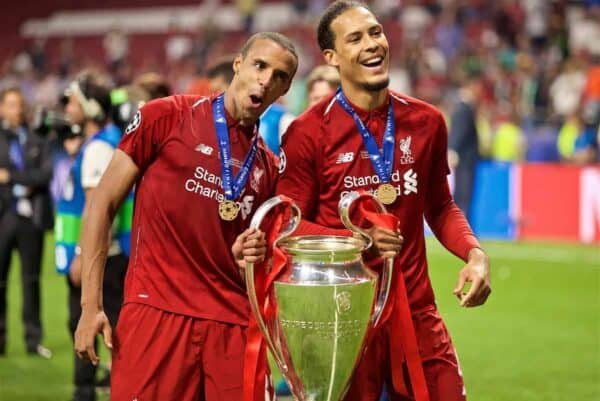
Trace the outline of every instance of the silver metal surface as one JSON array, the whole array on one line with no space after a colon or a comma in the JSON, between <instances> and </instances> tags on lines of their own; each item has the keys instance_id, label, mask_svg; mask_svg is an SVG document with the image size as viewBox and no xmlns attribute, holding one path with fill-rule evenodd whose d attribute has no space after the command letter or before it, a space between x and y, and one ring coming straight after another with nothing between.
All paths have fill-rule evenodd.
<instances>
[{"instance_id":1,"label":"silver metal surface","mask_svg":"<svg viewBox=\"0 0 600 401\"><path fill-rule=\"evenodd\" d=\"M391 280L391 265L387 264L383 274L384 280L376 297L378 276L363 264L361 253L373 243L365 231L350 223L348 209L358 197L354 195L340 202L340 214L345 225L354 232L360 234L358 238L337 236L289 236L296 228L300 220L300 211L293 203L278 197L273 198L263 204L257 211L251 223L251 227L259 228L265 216L275 207L284 203L291 208L292 216L289 224L274 243L287 255L287 266L274 283L271 294L276 313L265 320L257 300L253 265L246 266L246 282L252 312L274 358L289 386L295 399L299 401L339 401L344 396L354 369L361 355L367 333L378 321L386 302Z\"/></svg>"}]
</instances>

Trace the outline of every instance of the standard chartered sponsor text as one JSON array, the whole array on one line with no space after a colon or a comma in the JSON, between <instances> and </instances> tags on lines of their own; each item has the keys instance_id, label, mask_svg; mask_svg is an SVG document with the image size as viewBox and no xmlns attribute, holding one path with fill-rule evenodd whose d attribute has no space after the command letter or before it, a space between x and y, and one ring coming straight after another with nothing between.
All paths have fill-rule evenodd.
<instances>
[{"instance_id":1,"label":"standard chartered sponsor text","mask_svg":"<svg viewBox=\"0 0 600 401\"><path fill-rule=\"evenodd\" d=\"M225 200L224 194L218 190L222 187L222 181L220 176L211 173L202 166L198 166L195 170L192 178L187 179L185 182L185 191L209 198L214 199L219 203ZM212 184L210 186L206 184Z\"/></svg>"},{"instance_id":2,"label":"standard chartered sponsor text","mask_svg":"<svg viewBox=\"0 0 600 401\"><path fill-rule=\"evenodd\" d=\"M396 170L392 173L390 182L394 187L398 196L404 195L408 195L412 193L417 194L418 192L418 179L417 172L411 168L401 175L399 170ZM358 176L345 176L343 179L344 186L347 190L341 192L340 197L344 196L353 190L369 187L378 186L381 182L380 178L375 174L374 175ZM369 193L374 194L376 188L368 188L370 189L364 189Z\"/></svg>"},{"instance_id":3,"label":"standard chartered sponsor text","mask_svg":"<svg viewBox=\"0 0 600 401\"><path fill-rule=\"evenodd\" d=\"M366 186L377 185L381 183L380 177L376 174L371 175L361 176L345 176L343 180L344 188L349 189L341 192L340 197L343 197L352 191ZM394 186L399 197L402 193L401 180L400 170L395 170L391 176L391 184L397 183L399 185L394 185ZM367 192L374 195L375 189L366 189L366 193Z\"/></svg>"}]
</instances>

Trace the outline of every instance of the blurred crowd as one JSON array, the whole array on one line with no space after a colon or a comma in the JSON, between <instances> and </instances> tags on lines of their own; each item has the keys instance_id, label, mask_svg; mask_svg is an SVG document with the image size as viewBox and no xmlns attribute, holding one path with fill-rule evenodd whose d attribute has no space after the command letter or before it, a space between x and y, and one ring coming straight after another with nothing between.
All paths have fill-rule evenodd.
<instances>
[{"instance_id":1,"label":"blurred crowd","mask_svg":"<svg viewBox=\"0 0 600 401\"><path fill-rule=\"evenodd\" d=\"M600 1L528 0L374 0L369 3L384 25L391 48L390 88L437 105L446 115L449 129L449 161L456 174L456 201L465 211L469 207L475 164L482 159L515 162L565 162L585 165L599 162L600 116ZM48 358L52 352L41 345L42 331L39 315L39 279L44 231L52 226L54 206L63 193L75 158L85 139L85 133L66 113L70 88L83 69L102 76L110 90L109 121L122 133L142 103L175 93L203 95L224 90L233 76L231 51L239 47L236 41L254 31L254 17L260 5L258 0L239 0L234 3L243 18L243 32L235 32L210 24L192 32L175 25L148 50L150 63L133 58L127 31L116 28L105 34L102 42L105 54L101 61L76 53L72 38L63 38L56 54L47 49L45 38L36 38L0 65L0 279L0 356L6 352L6 287L11 251L17 248L22 262L23 314L27 351ZM340 84L336 69L324 66L316 44L315 23L327 0L297 0L292 2L296 21L283 30L296 41L301 56L298 76L286 97L268 109L262 118L261 133L269 147L278 154L281 136L293 118L310 105L329 95Z\"/></svg>"},{"instance_id":2,"label":"blurred crowd","mask_svg":"<svg viewBox=\"0 0 600 401\"><path fill-rule=\"evenodd\" d=\"M384 24L391 50L390 88L437 105L446 114L449 130L449 161L456 173L457 186L455 195L459 206L465 186L464 203L468 205L475 164L480 160L552 162L561 161L580 164L597 163L600 113L600 1L532 0L375 0L368 2ZM59 199L75 153L81 143L81 129L64 115L69 85L84 69L102 75L112 91L110 119L122 132L139 106L150 99L180 93L203 95L224 90L232 77L232 49L254 29L255 14L261 6L258 0L238 0L234 3L242 18L242 32L235 32L210 23L193 32L174 24L152 50L149 63L134 59L127 32L117 27L106 33L102 41L105 53L101 61L75 52L72 38L63 38L56 54L47 49L46 39L38 37L1 64L0 73L0 116L7 157L0 169L0 185L4 194L0 210L14 207L20 196L34 202L20 212L35 220L34 228L44 229L52 225L47 215L51 208L39 194L49 187L50 198ZM336 70L324 66L314 39L315 23L327 0L307 0L292 2L295 19L282 30L295 39L301 55L298 75L287 96L268 109L262 119L261 133L272 150L277 153L281 138L290 122L310 104L331 93L339 83ZM31 324L30 351L38 345L38 323ZM16 231L1 246L8 249L18 245ZM1 285L5 286L8 255L3 252ZM35 250L31 271L36 274L40 250ZM36 155L21 154L15 143ZM37 310L27 311L36 320ZM0 338L0 353L5 340ZM14 177L26 177L15 183Z\"/></svg>"},{"instance_id":3,"label":"blurred crowd","mask_svg":"<svg viewBox=\"0 0 600 401\"><path fill-rule=\"evenodd\" d=\"M532 0L374 0L369 2L384 24L391 47L391 88L435 104L444 110L450 127L453 114L469 89L475 99L475 114L479 155L484 158L508 161L563 161L588 163L598 161L598 123L600 112L600 1ZM239 0L234 3L243 18L243 32L236 32L211 24L190 32L174 22L166 35L158 39L149 61L141 62L133 57L128 35L123 29L115 28L106 34L102 42L105 52L103 61L76 54L71 37L62 41L57 54L48 54L43 37L33 40L26 49L19 49L14 58L5 61L0 72L0 88L16 85L21 88L27 102L33 109L42 107L54 110L65 87L81 69L92 67L110 75L115 86L128 85L144 72L153 71L163 74L173 93L207 94L211 91L209 72L222 62L253 27L254 15L261 6L259 0ZM302 55L299 75L289 93L280 103L292 115L298 115L306 106L306 78L314 66L323 63L314 39L314 23L327 2L323 0L293 1L296 20L282 30L295 39Z\"/></svg>"}]
</instances>

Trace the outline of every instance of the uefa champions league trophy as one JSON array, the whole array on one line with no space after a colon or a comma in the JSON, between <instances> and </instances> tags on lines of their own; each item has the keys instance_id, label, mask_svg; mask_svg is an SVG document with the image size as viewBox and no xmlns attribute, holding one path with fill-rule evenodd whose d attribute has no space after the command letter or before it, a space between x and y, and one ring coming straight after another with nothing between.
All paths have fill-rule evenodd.
<instances>
[{"instance_id":1,"label":"uefa champions league trophy","mask_svg":"<svg viewBox=\"0 0 600 401\"><path fill-rule=\"evenodd\" d=\"M377 325L387 300L391 282L393 258L386 259L379 287L377 275L362 263L361 253L372 245L372 240L365 232L350 221L349 211L352 203L361 197L371 197L381 213L385 213L385 208L374 196L352 192L342 198L338 206L340 216L344 225L357 235L353 237L335 236L290 236L300 222L300 211L294 203L280 197L271 198L259 207L251 222L251 227L258 228L267 214L276 206L290 206L291 216L287 226L272 244L284 252L288 262L268 290L275 305L271 316L263 316L256 295L255 271L252 265L246 266L246 282L251 308L257 323L276 362L297 401L340 401L346 392L354 369L362 355L365 339L369 330Z\"/></svg>"}]
</instances>

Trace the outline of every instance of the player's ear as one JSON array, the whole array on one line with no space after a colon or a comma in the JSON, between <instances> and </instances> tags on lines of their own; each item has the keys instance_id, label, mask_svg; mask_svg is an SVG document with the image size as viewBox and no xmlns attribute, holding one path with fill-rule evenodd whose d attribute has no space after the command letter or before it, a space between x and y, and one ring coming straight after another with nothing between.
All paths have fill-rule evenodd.
<instances>
[{"instance_id":1,"label":"player's ear","mask_svg":"<svg viewBox=\"0 0 600 401\"><path fill-rule=\"evenodd\" d=\"M327 64L334 67L339 67L339 64L336 51L332 49L324 49L322 53L324 57Z\"/></svg>"},{"instance_id":2,"label":"player's ear","mask_svg":"<svg viewBox=\"0 0 600 401\"><path fill-rule=\"evenodd\" d=\"M236 56L233 62L233 68L234 74L237 74L239 72L240 66L242 62L242 55L240 54Z\"/></svg>"}]
</instances>

